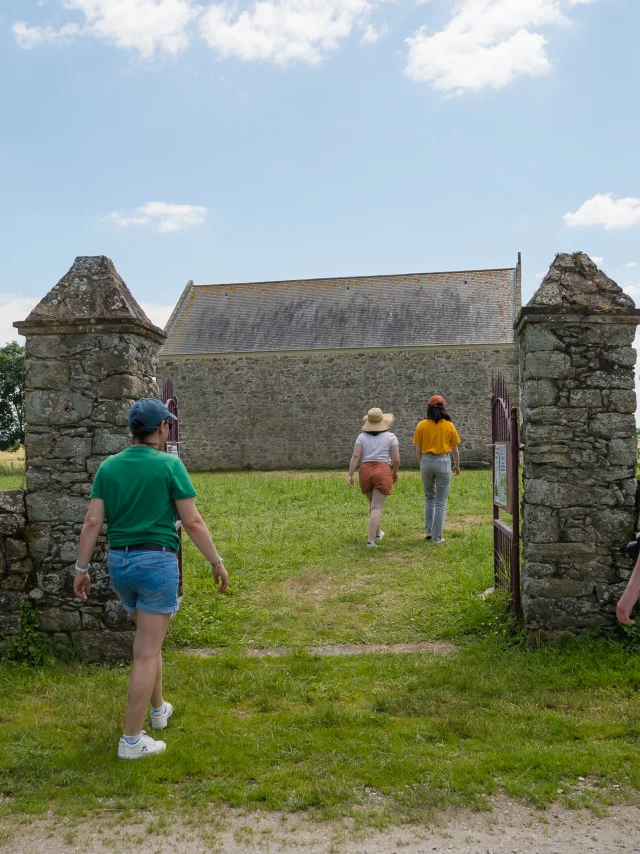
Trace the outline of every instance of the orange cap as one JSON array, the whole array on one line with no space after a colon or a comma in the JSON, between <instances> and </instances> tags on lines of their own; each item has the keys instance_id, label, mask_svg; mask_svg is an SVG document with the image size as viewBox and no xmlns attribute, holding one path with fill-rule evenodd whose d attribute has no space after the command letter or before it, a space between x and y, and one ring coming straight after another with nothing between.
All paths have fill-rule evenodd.
<instances>
[{"instance_id":1,"label":"orange cap","mask_svg":"<svg viewBox=\"0 0 640 854\"><path fill-rule=\"evenodd\" d=\"M439 405L446 406L446 401L442 396L438 395L434 395L428 401L429 405L436 406L434 405Z\"/></svg>"}]
</instances>

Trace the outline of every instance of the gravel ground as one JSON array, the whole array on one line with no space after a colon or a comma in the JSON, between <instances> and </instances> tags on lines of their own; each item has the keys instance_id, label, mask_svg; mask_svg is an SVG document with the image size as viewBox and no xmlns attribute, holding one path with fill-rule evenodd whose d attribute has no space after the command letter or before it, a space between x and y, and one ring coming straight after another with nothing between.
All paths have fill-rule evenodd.
<instances>
[{"instance_id":1,"label":"gravel ground","mask_svg":"<svg viewBox=\"0 0 640 854\"><path fill-rule=\"evenodd\" d=\"M107 814L77 823L49 819L23 823L17 818L0 822L0 852L9 854L115 854L144 851L153 854L275 854L427 854L434 852L453 852L465 854L575 854L621 852L640 852L640 808L625 806L612 807L605 817L586 811L574 811L555 806L546 812L501 798L490 812L459 811L439 814L429 826L414 825L388 828L383 831L357 831L352 822L316 823L303 816L265 812L242 814L216 809L209 823L171 823L166 826L150 813L128 824Z\"/></svg>"}]
</instances>

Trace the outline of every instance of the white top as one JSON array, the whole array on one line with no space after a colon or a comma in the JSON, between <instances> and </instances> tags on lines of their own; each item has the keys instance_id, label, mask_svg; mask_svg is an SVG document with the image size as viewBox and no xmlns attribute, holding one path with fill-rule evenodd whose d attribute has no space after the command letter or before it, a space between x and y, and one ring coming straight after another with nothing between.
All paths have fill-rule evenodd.
<instances>
[{"instance_id":1,"label":"white top","mask_svg":"<svg viewBox=\"0 0 640 854\"><path fill-rule=\"evenodd\" d=\"M356 446L361 444L362 450L362 463L369 462L385 462L391 464L391 458L390 451L391 447L399 445L396 435L391 432L387 431L377 435L373 435L364 431L356 438Z\"/></svg>"}]
</instances>

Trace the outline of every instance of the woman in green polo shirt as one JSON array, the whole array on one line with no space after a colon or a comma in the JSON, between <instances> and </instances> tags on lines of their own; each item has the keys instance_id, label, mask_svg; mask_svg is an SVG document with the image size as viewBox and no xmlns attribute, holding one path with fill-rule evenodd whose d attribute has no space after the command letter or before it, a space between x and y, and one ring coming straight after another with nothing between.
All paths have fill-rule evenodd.
<instances>
[{"instance_id":1,"label":"woman in green polo shirt","mask_svg":"<svg viewBox=\"0 0 640 854\"><path fill-rule=\"evenodd\" d=\"M152 729L164 729L173 712L171 704L165 702L162 693L162 645L171 619L178 609L178 568L176 555L179 547L176 520L180 519L186 532L211 565L214 579L222 593L227 588L228 576L208 530L195 505L196 492L180 458L163 452L169 431L168 422L173 416L160 400L144 397L131 407L128 421L134 440L131 447L103 461L95 476L89 508L81 533L73 592L85 603L90 589L89 563L103 524L107 521L107 537L110 547L107 564L112 585L126 611L136 623L132 669L128 694L128 707L124 731L118 747L118 758L135 759L164 751L165 742L148 737L141 728L150 702Z\"/></svg>"}]
</instances>

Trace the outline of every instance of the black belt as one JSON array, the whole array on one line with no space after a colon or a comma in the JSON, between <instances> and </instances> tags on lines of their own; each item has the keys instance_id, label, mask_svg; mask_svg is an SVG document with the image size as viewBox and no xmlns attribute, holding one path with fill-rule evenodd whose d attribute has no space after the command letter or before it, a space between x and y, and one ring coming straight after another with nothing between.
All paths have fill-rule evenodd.
<instances>
[{"instance_id":1,"label":"black belt","mask_svg":"<svg viewBox=\"0 0 640 854\"><path fill-rule=\"evenodd\" d=\"M137 544L124 547L111 547L110 551L168 551L174 554L177 554L175 550L168 547L162 546L156 543L141 543Z\"/></svg>"}]
</instances>

